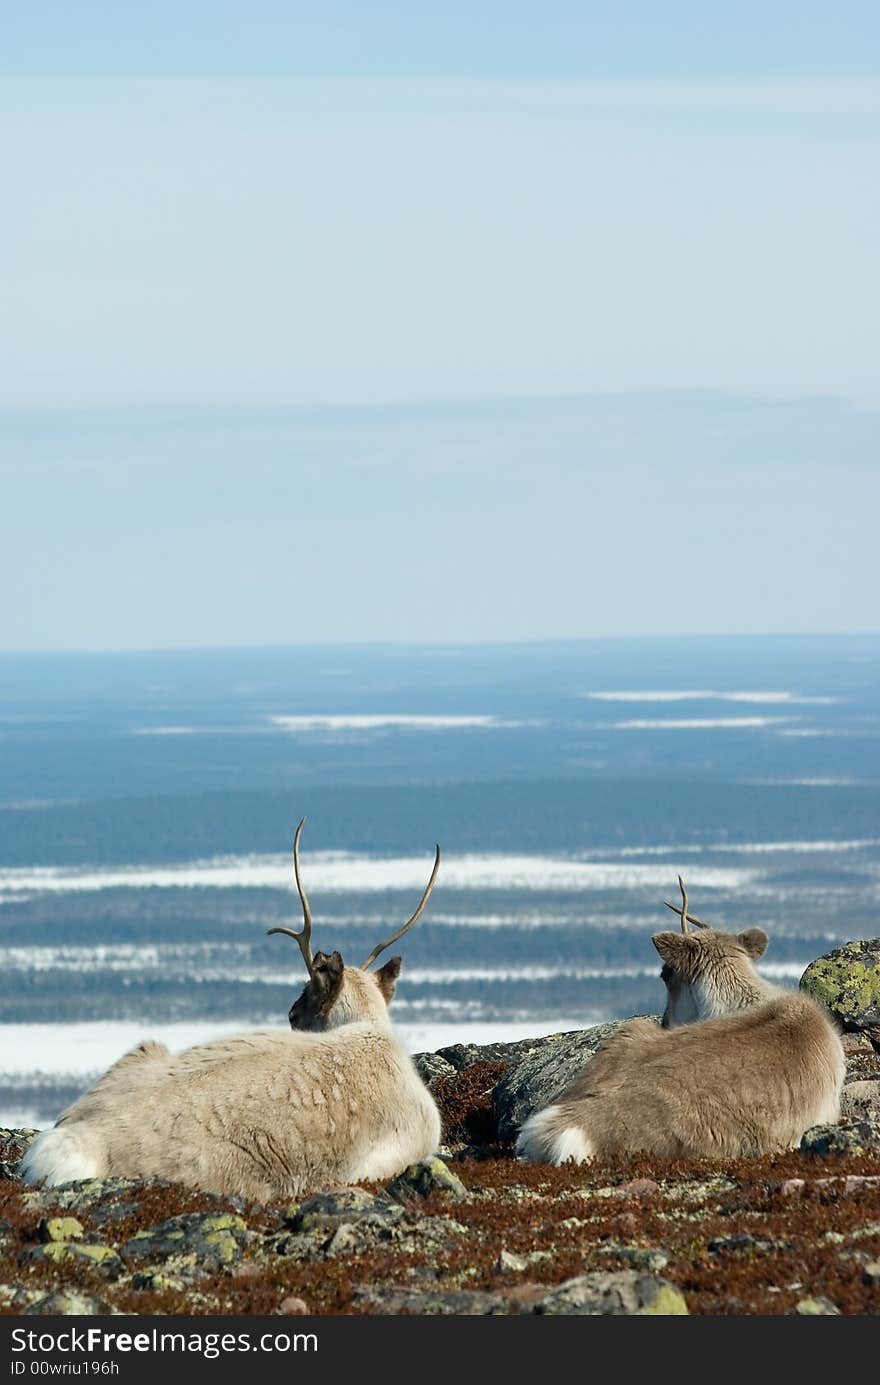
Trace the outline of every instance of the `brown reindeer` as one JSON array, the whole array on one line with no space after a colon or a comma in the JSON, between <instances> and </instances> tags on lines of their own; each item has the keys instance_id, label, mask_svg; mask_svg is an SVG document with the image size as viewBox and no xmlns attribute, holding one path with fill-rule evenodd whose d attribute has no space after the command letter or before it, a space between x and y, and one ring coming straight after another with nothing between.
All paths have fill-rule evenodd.
<instances>
[{"instance_id":1,"label":"brown reindeer","mask_svg":"<svg viewBox=\"0 0 880 1385\"><path fill-rule=\"evenodd\" d=\"M681 915L681 932L660 932L651 939L661 958L667 1001L661 1027L645 1019L630 1020L611 1036L557 1100L525 1121L517 1141L518 1152L537 1162L583 1161L642 1151L670 1158L755 1156L797 1146L804 1131L815 1124L837 1121L845 1063L840 1037L825 1010L807 994L777 989L758 975L753 964L767 949L767 935L757 927L735 935L712 928L689 914L687 892L679 876L682 906L667 905Z\"/></svg>"}]
</instances>

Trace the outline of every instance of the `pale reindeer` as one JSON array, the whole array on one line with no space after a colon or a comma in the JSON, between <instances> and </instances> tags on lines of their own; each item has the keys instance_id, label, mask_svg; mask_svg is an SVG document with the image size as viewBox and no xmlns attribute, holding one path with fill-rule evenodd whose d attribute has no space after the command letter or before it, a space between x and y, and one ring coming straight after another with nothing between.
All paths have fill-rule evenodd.
<instances>
[{"instance_id":1,"label":"pale reindeer","mask_svg":"<svg viewBox=\"0 0 880 1385\"><path fill-rule=\"evenodd\" d=\"M437 1108L391 1025L388 1009L402 965L397 956L373 973L369 969L378 956L417 922L426 905L439 870L439 846L428 885L416 910L402 927L374 948L362 967L346 967L339 952L311 954L311 911L300 875L299 845L304 819L297 828L293 850L295 878L303 910L303 930L269 929L297 939L310 979L289 1013L291 1032L264 1030L216 1040L172 1056L162 1044L146 1040L127 1054L33 1142L20 1167L25 1181L52 1184L106 1177L160 1177L216 1193L239 1194L262 1202L333 1184L383 1179L434 1153L441 1137Z\"/></svg>"},{"instance_id":2,"label":"pale reindeer","mask_svg":"<svg viewBox=\"0 0 880 1385\"><path fill-rule=\"evenodd\" d=\"M662 959L667 1001L661 1027L646 1019L630 1020L609 1038L555 1102L527 1119L518 1137L517 1151L535 1162L587 1161L642 1151L669 1158L756 1156L797 1146L805 1129L837 1121L846 1061L838 1033L824 1009L808 995L776 988L758 975L753 964L767 949L768 936L757 927L735 935L711 928L688 913L687 892L679 876L682 906L667 905L681 915L681 933L662 931L651 939ZM689 933L688 922L701 931Z\"/></svg>"}]
</instances>

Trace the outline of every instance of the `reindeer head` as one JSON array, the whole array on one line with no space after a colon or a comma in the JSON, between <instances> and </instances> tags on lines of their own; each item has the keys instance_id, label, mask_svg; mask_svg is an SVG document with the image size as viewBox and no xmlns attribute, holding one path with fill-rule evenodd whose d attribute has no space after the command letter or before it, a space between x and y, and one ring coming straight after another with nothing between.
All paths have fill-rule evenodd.
<instances>
[{"instance_id":1,"label":"reindeer head","mask_svg":"<svg viewBox=\"0 0 880 1385\"><path fill-rule=\"evenodd\" d=\"M280 927L268 930L268 934L279 933L296 939L309 974L309 981L289 1011L290 1028L300 1030L323 1031L360 1020L387 1023L387 1008L393 998L402 966L401 957L393 957L376 972L368 970L378 956L416 923L426 906L439 870L440 849L437 845L433 869L426 889L416 910L401 928L374 948L362 966L345 966L340 952L311 954L312 921L309 903L301 881L299 843L304 821L303 817L296 830L293 852L295 878L303 910L304 924L300 932Z\"/></svg>"},{"instance_id":2,"label":"reindeer head","mask_svg":"<svg viewBox=\"0 0 880 1385\"><path fill-rule=\"evenodd\" d=\"M753 964L766 951L768 936L758 927L736 934L730 934L710 927L688 913L688 898L682 879L679 875L682 903L680 908L666 901L667 906L681 915L681 932L665 931L653 935L652 941L663 962L661 973L667 992L667 1003L662 1019L663 1028L669 1028L723 1015L747 1008L763 998L769 989L755 971ZM693 924L700 932L690 932L687 924Z\"/></svg>"}]
</instances>

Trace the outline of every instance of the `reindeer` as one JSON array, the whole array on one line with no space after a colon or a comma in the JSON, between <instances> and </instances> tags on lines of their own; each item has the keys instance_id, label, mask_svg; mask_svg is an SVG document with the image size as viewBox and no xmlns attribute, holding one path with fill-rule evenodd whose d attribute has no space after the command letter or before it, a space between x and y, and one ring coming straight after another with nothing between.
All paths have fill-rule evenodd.
<instances>
[{"instance_id":1,"label":"reindeer","mask_svg":"<svg viewBox=\"0 0 880 1385\"><path fill-rule=\"evenodd\" d=\"M646 1019L630 1020L611 1036L554 1103L527 1118L518 1136L517 1152L536 1162L588 1161L641 1151L669 1158L756 1156L797 1146L806 1128L837 1121L846 1061L838 1033L822 1006L803 993L781 990L759 976L753 965L765 952L769 938L759 927L735 935L712 928L688 913L688 895L680 877L681 907L665 902L681 917L681 932L662 931L651 939L661 958L667 1001L661 1027Z\"/></svg>"},{"instance_id":2,"label":"reindeer","mask_svg":"<svg viewBox=\"0 0 880 1385\"><path fill-rule=\"evenodd\" d=\"M428 885L416 910L401 928L375 947L361 967L346 967L339 952L311 954L311 910L301 879L299 847L304 818L296 829L293 850L294 873L303 913L303 929L272 928L297 941L310 979L289 1012L290 1032L264 1030L216 1040L172 1056L162 1044L147 1040L125 1055L33 1142L20 1167L24 1180L52 1186L70 1181L106 1177L160 1177L219 1194L238 1194L260 1201L293 1196L328 1184L387 1178L434 1153L441 1135L438 1110L392 1027L387 1011L403 964L396 955L375 972L369 970L377 957L415 925L426 906L439 870L439 845Z\"/></svg>"}]
</instances>

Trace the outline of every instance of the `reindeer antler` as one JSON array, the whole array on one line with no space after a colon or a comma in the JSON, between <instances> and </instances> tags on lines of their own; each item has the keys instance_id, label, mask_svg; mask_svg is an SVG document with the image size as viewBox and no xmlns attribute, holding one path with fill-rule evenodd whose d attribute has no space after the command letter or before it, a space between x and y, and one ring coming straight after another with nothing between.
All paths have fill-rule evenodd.
<instances>
[{"instance_id":1,"label":"reindeer antler","mask_svg":"<svg viewBox=\"0 0 880 1385\"><path fill-rule=\"evenodd\" d=\"M378 944L371 952L361 969L366 971L369 967L383 951L396 941L416 923L425 908L434 885L438 873L440 861L440 848L439 843L436 847L434 866L427 886L418 907L403 926L386 940Z\"/></svg>"},{"instance_id":2,"label":"reindeer antler","mask_svg":"<svg viewBox=\"0 0 880 1385\"><path fill-rule=\"evenodd\" d=\"M303 929L299 932L283 927L277 927L267 930L267 935L276 934L283 934L297 941L310 977L313 976L313 959L310 941L312 928L312 923L310 907L301 879L299 853L299 843L302 830L306 819L302 817L297 827L293 847L294 868L296 883L302 906L304 921Z\"/></svg>"},{"instance_id":3,"label":"reindeer antler","mask_svg":"<svg viewBox=\"0 0 880 1385\"><path fill-rule=\"evenodd\" d=\"M681 875L678 875L678 881L682 897L682 906L677 906L668 901L664 901L665 905L680 916L682 933L688 934L687 922L689 922L702 929L709 928L707 924L687 912L688 908L688 895Z\"/></svg>"}]
</instances>

